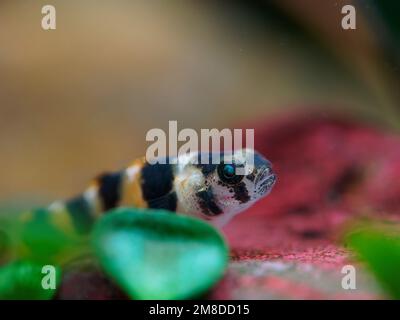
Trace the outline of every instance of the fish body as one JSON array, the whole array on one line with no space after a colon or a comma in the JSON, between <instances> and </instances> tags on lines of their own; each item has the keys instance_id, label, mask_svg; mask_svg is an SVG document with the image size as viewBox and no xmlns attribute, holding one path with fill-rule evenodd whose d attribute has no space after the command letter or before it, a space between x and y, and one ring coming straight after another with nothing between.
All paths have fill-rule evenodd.
<instances>
[{"instance_id":1,"label":"fish body","mask_svg":"<svg viewBox=\"0 0 400 320\"><path fill-rule=\"evenodd\" d=\"M117 207L128 207L162 209L193 216L203 219L218 227L222 226L239 213L243 211L270 192L276 182L276 176L272 169L271 163L257 152L247 149L242 149L234 152L227 163L225 154L207 154L195 152L183 155L177 158L169 158L161 163L148 162L143 158L136 160L125 169L115 172L102 174L93 180L84 192L73 198L66 201L56 201L48 207L51 223L63 229L68 229L81 234L86 234L91 228L95 221L110 210ZM236 174L236 168L245 167L248 157L253 157L252 167L244 174ZM210 160L216 158L220 160L216 165L210 161L204 163L206 158Z\"/></svg>"}]
</instances>

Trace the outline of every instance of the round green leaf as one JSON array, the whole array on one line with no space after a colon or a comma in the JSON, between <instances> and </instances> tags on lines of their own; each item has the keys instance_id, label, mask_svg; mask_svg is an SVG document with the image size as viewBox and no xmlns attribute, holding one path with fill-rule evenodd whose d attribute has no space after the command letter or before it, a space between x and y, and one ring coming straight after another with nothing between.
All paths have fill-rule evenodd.
<instances>
[{"instance_id":1,"label":"round green leaf","mask_svg":"<svg viewBox=\"0 0 400 320\"><path fill-rule=\"evenodd\" d=\"M93 243L95 252L103 268L132 298L141 299L185 299L196 297L210 289L222 276L227 265L228 257L228 249L222 237L212 226L201 220L163 210L120 208L111 211L98 222L93 233Z\"/></svg>"}]
</instances>

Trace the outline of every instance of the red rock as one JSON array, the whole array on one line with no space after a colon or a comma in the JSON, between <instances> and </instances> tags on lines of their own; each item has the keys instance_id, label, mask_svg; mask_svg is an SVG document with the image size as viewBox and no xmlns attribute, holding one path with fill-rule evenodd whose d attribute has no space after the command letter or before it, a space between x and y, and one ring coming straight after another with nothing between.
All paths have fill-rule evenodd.
<instances>
[{"instance_id":1,"label":"red rock","mask_svg":"<svg viewBox=\"0 0 400 320\"><path fill-rule=\"evenodd\" d=\"M259 122L254 125L247 125L243 128L255 128L255 148L271 160L278 175L278 182L270 195L236 218L225 227L224 231L231 247L233 260L239 261L279 261L283 263L310 264L317 270L330 269L340 274L341 267L349 262L349 254L340 242L343 229L351 219L362 216L388 218L396 221L400 220L400 136L339 116L302 113L294 113L277 118ZM358 295L345 293L341 288L324 292L311 286L314 275L305 276L306 284L300 284L295 281L283 278L266 276L262 281L263 287L258 286L260 279L255 279L245 265L240 274L230 272L225 280L216 288L212 297L255 298L285 298L314 299L326 298L333 299L369 299L383 296L375 289L358 291ZM250 294L248 290L249 285L257 288Z\"/></svg>"}]
</instances>

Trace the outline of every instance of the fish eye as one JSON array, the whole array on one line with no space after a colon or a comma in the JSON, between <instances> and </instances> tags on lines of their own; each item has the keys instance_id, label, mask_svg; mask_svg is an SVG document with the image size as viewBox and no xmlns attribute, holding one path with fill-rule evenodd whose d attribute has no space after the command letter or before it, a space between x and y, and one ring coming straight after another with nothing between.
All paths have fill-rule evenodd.
<instances>
[{"instance_id":1,"label":"fish eye","mask_svg":"<svg viewBox=\"0 0 400 320\"><path fill-rule=\"evenodd\" d=\"M221 163L218 167L218 174L220 179L224 182L228 184L236 184L243 180L243 176L241 175L236 175L236 166L233 164L227 164Z\"/></svg>"}]
</instances>

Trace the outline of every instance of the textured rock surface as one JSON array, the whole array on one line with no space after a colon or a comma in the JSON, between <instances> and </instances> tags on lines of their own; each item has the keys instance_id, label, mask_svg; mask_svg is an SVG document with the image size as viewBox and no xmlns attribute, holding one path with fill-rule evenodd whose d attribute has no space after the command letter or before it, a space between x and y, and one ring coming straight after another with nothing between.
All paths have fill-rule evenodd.
<instances>
[{"instance_id":1,"label":"textured rock surface","mask_svg":"<svg viewBox=\"0 0 400 320\"><path fill-rule=\"evenodd\" d=\"M213 299L378 299L382 297L379 289L374 281L367 274L358 272L357 277L357 290L343 290L341 286L342 275L339 268L322 268L316 263L303 263L296 260L288 261L285 259L273 259L257 260L253 259L242 261L232 262L225 278L208 298Z\"/></svg>"}]
</instances>

